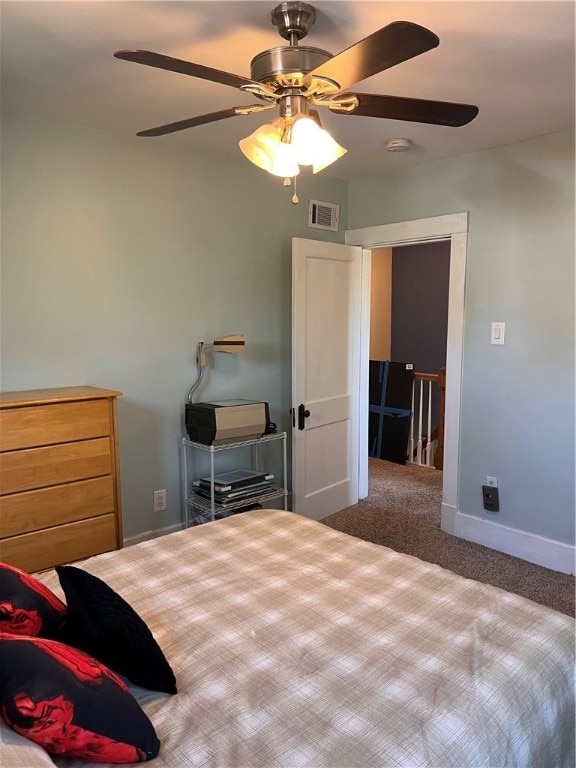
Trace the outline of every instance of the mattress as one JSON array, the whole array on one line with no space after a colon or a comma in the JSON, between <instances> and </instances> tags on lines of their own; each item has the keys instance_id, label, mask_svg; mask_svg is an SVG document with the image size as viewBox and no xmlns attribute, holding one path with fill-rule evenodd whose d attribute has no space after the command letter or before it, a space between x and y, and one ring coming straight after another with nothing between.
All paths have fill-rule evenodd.
<instances>
[{"instance_id":1,"label":"mattress","mask_svg":"<svg viewBox=\"0 0 576 768\"><path fill-rule=\"evenodd\" d=\"M538 768L574 765L574 620L519 596L456 575L437 566L342 533L289 511L259 510L212 522L83 561L79 566L102 579L128 601L149 626L176 674L179 693L170 695L130 687L154 725L162 744L154 768L379 768L532 766ZM38 575L53 591L62 596L55 572ZM53 759L68 768L95 765L76 760Z\"/></svg>"}]
</instances>

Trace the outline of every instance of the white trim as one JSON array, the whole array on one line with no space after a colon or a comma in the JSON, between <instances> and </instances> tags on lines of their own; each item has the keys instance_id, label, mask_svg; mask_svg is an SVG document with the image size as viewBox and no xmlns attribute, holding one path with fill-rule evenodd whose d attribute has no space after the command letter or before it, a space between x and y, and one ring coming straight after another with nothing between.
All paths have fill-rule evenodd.
<instances>
[{"instance_id":1,"label":"white trim","mask_svg":"<svg viewBox=\"0 0 576 768\"><path fill-rule=\"evenodd\" d=\"M464 317L465 283L467 240L467 233L454 233L451 238L448 313L445 404L443 472L443 503L458 508L459 504L458 482L459 476L461 397ZM442 529L450 533L451 517L442 517L441 522Z\"/></svg>"},{"instance_id":2,"label":"white trim","mask_svg":"<svg viewBox=\"0 0 576 768\"><path fill-rule=\"evenodd\" d=\"M123 540L123 546L126 547L138 544L142 542L150 540L181 530L185 527L181 522L170 526L141 533L134 536L128 537Z\"/></svg>"},{"instance_id":3,"label":"white trim","mask_svg":"<svg viewBox=\"0 0 576 768\"><path fill-rule=\"evenodd\" d=\"M428 218L362 228L345 231L346 245L359 245L365 247L387 247L387 243L400 244L416 243L427 240L444 239L454 234L468 232L468 212L443 215Z\"/></svg>"},{"instance_id":4,"label":"white trim","mask_svg":"<svg viewBox=\"0 0 576 768\"><path fill-rule=\"evenodd\" d=\"M361 299L360 336L359 407L359 450L358 473L358 495L361 500L368 496L367 446L369 441L368 422L368 415L369 411L368 404L367 385L369 374L370 313L371 250L366 248L362 250L361 273ZM362 446L366 447L365 451Z\"/></svg>"},{"instance_id":5,"label":"white trim","mask_svg":"<svg viewBox=\"0 0 576 768\"><path fill-rule=\"evenodd\" d=\"M422 219L350 230L345 233L346 245L360 245L367 250L378 247L389 247L433 240L451 240L447 351L446 412L442 511L441 528L446 532L455 535L455 512L458 508L459 453L460 439L462 358L464 322L464 300L468 223L468 212L463 212ZM361 369L360 399L360 414L368 413L368 364ZM359 455L359 490L367 492L368 474L368 451L360 450ZM369 328L369 299L365 289L363 296L361 324L363 329ZM368 445L366 440L359 445ZM362 432L359 439L364 440Z\"/></svg>"},{"instance_id":6,"label":"white trim","mask_svg":"<svg viewBox=\"0 0 576 768\"><path fill-rule=\"evenodd\" d=\"M489 520L457 512L455 516L455 535L462 538L485 546L547 568L567 574L574 574L575 570L576 547L560 542L498 524Z\"/></svg>"},{"instance_id":7,"label":"white trim","mask_svg":"<svg viewBox=\"0 0 576 768\"><path fill-rule=\"evenodd\" d=\"M443 503L441 505L441 526L442 530L452 535L456 535L456 518L458 511L456 506Z\"/></svg>"}]
</instances>

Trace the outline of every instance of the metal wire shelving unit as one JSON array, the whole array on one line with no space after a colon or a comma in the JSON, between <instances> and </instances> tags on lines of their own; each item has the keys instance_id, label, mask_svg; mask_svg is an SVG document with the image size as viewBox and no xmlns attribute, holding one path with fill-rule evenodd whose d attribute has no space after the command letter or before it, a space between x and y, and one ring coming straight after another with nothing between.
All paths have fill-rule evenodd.
<instances>
[{"instance_id":1,"label":"metal wire shelving unit","mask_svg":"<svg viewBox=\"0 0 576 768\"><path fill-rule=\"evenodd\" d=\"M286 511L288 492L286 487L287 465L286 431L247 440L235 441L217 445L208 445L182 438L182 466L183 498L187 527L210 521L233 514L237 511L252 504L283 498L283 507ZM223 505L217 502L214 495L214 485L216 454L245 447L252 447L252 469L260 470L259 447L277 441L282 441L282 484L271 486L265 493L261 493ZM195 494L192 489L190 454L194 451L208 452L210 459L210 499Z\"/></svg>"}]
</instances>

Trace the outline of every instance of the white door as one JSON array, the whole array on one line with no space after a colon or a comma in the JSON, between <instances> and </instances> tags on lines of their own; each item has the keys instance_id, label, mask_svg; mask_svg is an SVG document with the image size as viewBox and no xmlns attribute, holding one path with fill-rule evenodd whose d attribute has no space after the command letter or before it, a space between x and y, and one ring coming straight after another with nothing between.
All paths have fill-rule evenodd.
<instances>
[{"instance_id":1,"label":"white door","mask_svg":"<svg viewBox=\"0 0 576 768\"><path fill-rule=\"evenodd\" d=\"M292 240L293 275L292 290L292 383L293 428L292 451L292 510L317 520L358 502L359 418L361 342L362 248L298 238Z\"/></svg>"}]
</instances>

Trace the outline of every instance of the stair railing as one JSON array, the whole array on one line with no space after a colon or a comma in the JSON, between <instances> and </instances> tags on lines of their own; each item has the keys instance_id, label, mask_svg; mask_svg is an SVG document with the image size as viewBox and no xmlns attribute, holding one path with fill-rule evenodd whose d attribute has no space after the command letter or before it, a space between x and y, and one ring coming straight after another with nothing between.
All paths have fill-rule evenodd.
<instances>
[{"instance_id":1,"label":"stair railing","mask_svg":"<svg viewBox=\"0 0 576 768\"><path fill-rule=\"evenodd\" d=\"M441 444L439 439L443 432L444 413L443 402L445 398L441 397L440 427L432 431L432 396L433 386L445 385L445 368L438 373L431 373L415 372L412 390L408 462L441 469L441 454L435 457L436 450L442 452L443 446L443 438Z\"/></svg>"}]
</instances>

